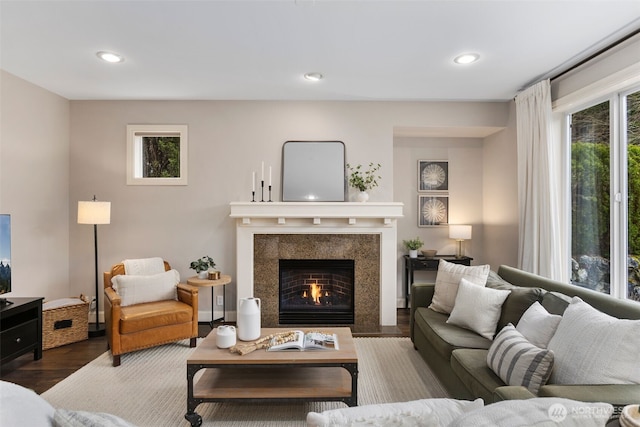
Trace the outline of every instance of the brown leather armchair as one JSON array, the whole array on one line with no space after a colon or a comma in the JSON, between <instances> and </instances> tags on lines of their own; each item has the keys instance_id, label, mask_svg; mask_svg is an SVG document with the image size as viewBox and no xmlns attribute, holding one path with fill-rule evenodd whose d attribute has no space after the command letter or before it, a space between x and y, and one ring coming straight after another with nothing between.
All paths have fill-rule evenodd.
<instances>
[{"instance_id":1,"label":"brown leather armchair","mask_svg":"<svg viewBox=\"0 0 640 427\"><path fill-rule=\"evenodd\" d=\"M104 311L108 343L113 359L113 366L119 366L121 362L121 355L127 353L188 338L190 338L190 347L195 347L198 334L198 288L182 283L177 284L177 294L178 300L167 300L130 305L122 307L120 297L112 287L111 277L126 274L123 262L113 266L110 272L103 272L104 280ZM170 265L165 261L165 271L170 271Z\"/></svg>"}]
</instances>

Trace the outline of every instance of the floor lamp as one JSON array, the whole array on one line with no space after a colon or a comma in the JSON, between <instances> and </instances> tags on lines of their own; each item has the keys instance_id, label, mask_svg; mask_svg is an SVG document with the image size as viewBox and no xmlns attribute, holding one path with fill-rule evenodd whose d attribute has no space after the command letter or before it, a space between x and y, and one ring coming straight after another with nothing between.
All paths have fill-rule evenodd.
<instances>
[{"instance_id":1,"label":"floor lamp","mask_svg":"<svg viewBox=\"0 0 640 427\"><path fill-rule=\"evenodd\" d=\"M94 228L94 243L95 265L95 304L96 317L94 325L89 324L89 337L96 337L105 335L105 327L99 324L99 297L98 274L98 257L97 224L110 224L110 211L111 203L98 201L94 194L93 201L78 201L78 216L77 220L78 224L92 224Z\"/></svg>"}]
</instances>

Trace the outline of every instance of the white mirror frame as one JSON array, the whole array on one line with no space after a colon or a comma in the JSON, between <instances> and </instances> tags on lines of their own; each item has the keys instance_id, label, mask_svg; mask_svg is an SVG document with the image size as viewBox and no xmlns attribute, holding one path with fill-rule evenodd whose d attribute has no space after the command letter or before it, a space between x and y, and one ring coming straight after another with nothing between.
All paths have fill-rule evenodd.
<instances>
[{"instance_id":1,"label":"white mirror frame","mask_svg":"<svg viewBox=\"0 0 640 427\"><path fill-rule=\"evenodd\" d=\"M126 161L127 185L187 185L188 141L188 129L187 125L127 125L127 146ZM171 135L180 137L180 177L174 178L141 177L142 164L141 166L142 159L140 137L148 134L161 135Z\"/></svg>"}]
</instances>

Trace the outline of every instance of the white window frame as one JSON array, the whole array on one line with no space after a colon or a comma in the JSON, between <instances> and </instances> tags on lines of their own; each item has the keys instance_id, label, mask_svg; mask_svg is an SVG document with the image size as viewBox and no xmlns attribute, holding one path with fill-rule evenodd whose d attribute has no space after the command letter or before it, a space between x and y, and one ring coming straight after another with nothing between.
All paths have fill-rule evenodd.
<instances>
[{"instance_id":1,"label":"white window frame","mask_svg":"<svg viewBox=\"0 0 640 427\"><path fill-rule=\"evenodd\" d=\"M570 160L571 142L570 115L608 100L610 112L610 184L610 234L611 238L610 253L610 295L619 299L628 299L627 290L628 275L627 270L627 252L628 226L627 211L628 207L627 158L626 120L621 114L626 111L626 104L623 100L625 96L638 91L640 76L636 75L635 79L626 80L624 85L610 85L607 92L601 85L594 85L598 90L592 90L590 94L584 89L581 104L576 96L572 98L570 103L565 98L555 103L554 112L562 115L561 123L562 129L563 152L566 184L567 190L570 185ZM571 236L570 191L567 191L565 198L567 229L566 237L570 243ZM571 244L567 245L568 259L571 259Z\"/></svg>"},{"instance_id":2,"label":"white window frame","mask_svg":"<svg viewBox=\"0 0 640 427\"><path fill-rule=\"evenodd\" d=\"M127 140L126 163L127 185L188 185L187 173L188 155L188 125L127 125ZM151 177L142 177L142 137L148 135L177 136L180 138L180 176L175 178Z\"/></svg>"}]
</instances>

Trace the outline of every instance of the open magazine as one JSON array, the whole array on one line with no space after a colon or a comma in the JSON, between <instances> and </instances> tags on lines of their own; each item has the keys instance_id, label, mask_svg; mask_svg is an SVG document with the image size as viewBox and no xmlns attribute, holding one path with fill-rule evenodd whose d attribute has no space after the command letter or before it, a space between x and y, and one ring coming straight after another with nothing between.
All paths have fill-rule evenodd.
<instances>
[{"instance_id":1,"label":"open magazine","mask_svg":"<svg viewBox=\"0 0 640 427\"><path fill-rule=\"evenodd\" d=\"M274 337L271 341L270 345L266 351L298 350L339 350L337 335L333 334L318 332L308 332L306 333L300 330L296 330L283 337Z\"/></svg>"}]
</instances>

